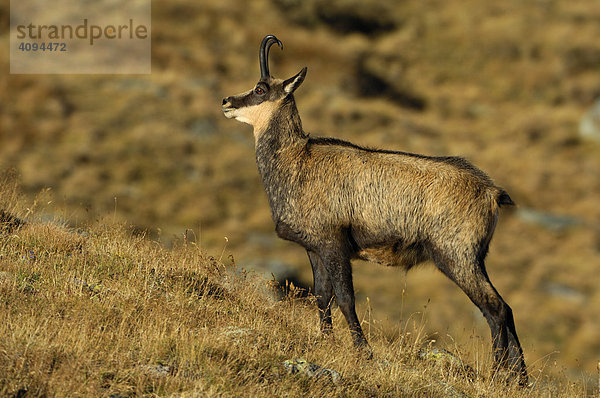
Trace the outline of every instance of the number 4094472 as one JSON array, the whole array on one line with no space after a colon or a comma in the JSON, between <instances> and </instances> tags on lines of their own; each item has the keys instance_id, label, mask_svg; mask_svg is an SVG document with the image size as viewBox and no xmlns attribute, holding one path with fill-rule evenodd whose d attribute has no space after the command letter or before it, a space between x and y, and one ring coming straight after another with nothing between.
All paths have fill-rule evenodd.
<instances>
[{"instance_id":1,"label":"number 4094472","mask_svg":"<svg viewBox=\"0 0 600 398\"><path fill-rule=\"evenodd\" d=\"M18 49L21 51L57 51L66 52L67 48L66 43L60 42L46 42L38 43L20 42Z\"/></svg>"}]
</instances>

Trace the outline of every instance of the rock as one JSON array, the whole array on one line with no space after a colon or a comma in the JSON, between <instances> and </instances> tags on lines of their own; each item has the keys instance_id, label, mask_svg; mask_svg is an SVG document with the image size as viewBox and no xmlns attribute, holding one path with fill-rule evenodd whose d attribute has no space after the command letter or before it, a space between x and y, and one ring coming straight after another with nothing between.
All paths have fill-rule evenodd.
<instances>
[{"instance_id":1,"label":"rock","mask_svg":"<svg viewBox=\"0 0 600 398\"><path fill-rule=\"evenodd\" d=\"M554 282L549 282L544 285L545 291L550 295L564 300L568 300L576 304L581 305L586 301L586 297L584 293L565 284Z\"/></svg>"},{"instance_id":2,"label":"rock","mask_svg":"<svg viewBox=\"0 0 600 398\"><path fill-rule=\"evenodd\" d=\"M443 361L454 365L463 366L463 362L457 357L452 353L444 349L438 348L433 348L431 349L424 349L419 351L419 358L428 360Z\"/></svg>"},{"instance_id":3,"label":"rock","mask_svg":"<svg viewBox=\"0 0 600 398\"><path fill-rule=\"evenodd\" d=\"M598 99L586 113L581 117L579 125L579 134L582 138L586 139L600 143L600 99Z\"/></svg>"},{"instance_id":4,"label":"rock","mask_svg":"<svg viewBox=\"0 0 600 398\"><path fill-rule=\"evenodd\" d=\"M554 231L561 231L569 227L581 225L582 221L576 218L569 216L558 215L545 212L530 208L519 208L517 211L517 217L526 222L538 225Z\"/></svg>"},{"instance_id":5,"label":"rock","mask_svg":"<svg viewBox=\"0 0 600 398\"><path fill-rule=\"evenodd\" d=\"M303 359L295 359L293 360L285 360L282 364L289 374L302 374L309 377L319 379L324 377L330 379L334 384L338 384L341 380L341 375L337 371L330 369L324 368L318 365L309 362Z\"/></svg>"},{"instance_id":6,"label":"rock","mask_svg":"<svg viewBox=\"0 0 600 398\"><path fill-rule=\"evenodd\" d=\"M172 374L172 370L170 366L168 366L157 364L159 365L142 365L141 367L147 375L154 377L159 378L171 375Z\"/></svg>"},{"instance_id":7,"label":"rock","mask_svg":"<svg viewBox=\"0 0 600 398\"><path fill-rule=\"evenodd\" d=\"M238 339L244 336L246 336L253 333L253 330L249 328L242 328L234 326L229 326L224 328L224 329L221 335L230 337L234 339Z\"/></svg>"}]
</instances>

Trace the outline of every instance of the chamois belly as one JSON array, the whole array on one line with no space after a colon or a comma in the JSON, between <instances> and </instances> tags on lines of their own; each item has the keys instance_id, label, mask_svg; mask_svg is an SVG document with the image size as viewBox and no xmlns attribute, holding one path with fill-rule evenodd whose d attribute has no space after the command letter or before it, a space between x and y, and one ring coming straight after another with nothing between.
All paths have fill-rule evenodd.
<instances>
[{"instance_id":1,"label":"chamois belly","mask_svg":"<svg viewBox=\"0 0 600 398\"><path fill-rule=\"evenodd\" d=\"M357 258L367 261L378 263L387 266L399 266L405 268L407 270L429 258L423 246L418 243L404 245L400 242L392 244L380 245L372 247L363 248L359 249L356 253Z\"/></svg>"}]
</instances>

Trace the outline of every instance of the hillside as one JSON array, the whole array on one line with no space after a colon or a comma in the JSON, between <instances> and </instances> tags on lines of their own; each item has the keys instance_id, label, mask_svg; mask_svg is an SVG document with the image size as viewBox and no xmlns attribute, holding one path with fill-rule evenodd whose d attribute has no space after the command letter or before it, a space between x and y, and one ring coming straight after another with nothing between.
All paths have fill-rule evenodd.
<instances>
[{"instance_id":1,"label":"hillside","mask_svg":"<svg viewBox=\"0 0 600 398\"><path fill-rule=\"evenodd\" d=\"M481 355L477 363L469 364L447 353L436 359L419 359L419 350L429 350L432 343L424 336L422 319L413 319L402 331L368 326L369 336L375 355L373 360L362 359L351 347L350 337L340 312L335 310L335 331L331 338L320 337L313 297L301 298L293 288L282 297L280 286L237 267L231 260L211 257L193 241L181 240L170 250L142 236L136 236L108 217L84 229L73 230L51 223L33 222L17 227L3 223L0 239L0 334L0 396L18 397L67 396L119 397L142 396L420 396L442 397L497 396L529 397L534 396L570 397L584 394L585 386L549 378L539 366L532 367L531 387L524 390L504 382L502 376L491 374L489 357ZM306 360L327 370L319 377L288 372L284 362ZM365 313L365 325L372 319ZM430 351L434 357L439 351Z\"/></svg>"},{"instance_id":2,"label":"hillside","mask_svg":"<svg viewBox=\"0 0 600 398\"><path fill-rule=\"evenodd\" d=\"M223 97L249 89L258 78L258 45L265 34L277 34L286 50L272 49L271 72L277 77L289 77L308 65L307 79L295 94L305 130L314 136L333 136L367 146L435 155L461 155L485 171L512 196L518 207L502 212L487 261L490 278L512 308L527 364L542 375L596 387L596 366L600 356L600 139L580 133L580 120L600 96L600 3L568 0L483 2L474 0L459 1L255 0L245 6L236 1L157 0L152 3L152 75L10 75L8 53L0 51L0 171L13 170L25 196L20 202L8 201L25 220L57 221L73 230L86 229L101 219L130 226L134 235L148 237L157 246L181 245L182 236L218 258L233 256L239 267L307 287L313 282L305 251L276 237L255 163L251 128L224 118L219 108ZM418 319L423 338L436 341L435 346L461 351L472 365L490 352L488 325L464 294L430 265L408 273L359 262L353 266L358 311L373 329L395 342ZM0 38L8 48L8 2L0 4ZM87 265L53 257L55 262L96 275ZM13 272L17 263L2 260L0 272Z\"/></svg>"}]
</instances>

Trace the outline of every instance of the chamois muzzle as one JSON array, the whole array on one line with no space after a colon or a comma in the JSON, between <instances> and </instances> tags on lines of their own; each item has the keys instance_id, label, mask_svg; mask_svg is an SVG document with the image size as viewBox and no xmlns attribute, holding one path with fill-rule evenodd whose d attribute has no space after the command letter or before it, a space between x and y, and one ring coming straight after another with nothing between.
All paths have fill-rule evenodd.
<instances>
[{"instance_id":1,"label":"chamois muzzle","mask_svg":"<svg viewBox=\"0 0 600 398\"><path fill-rule=\"evenodd\" d=\"M282 42L273 35L268 35L262 40L259 52L259 59L261 75L261 79L270 77L269 67L268 62L268 55L270 47L274 44L277 43L283 51L283 46Z\"/></svg>"}]
</instances>

